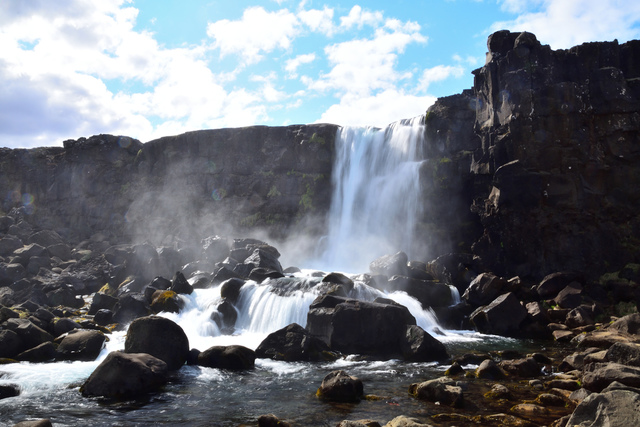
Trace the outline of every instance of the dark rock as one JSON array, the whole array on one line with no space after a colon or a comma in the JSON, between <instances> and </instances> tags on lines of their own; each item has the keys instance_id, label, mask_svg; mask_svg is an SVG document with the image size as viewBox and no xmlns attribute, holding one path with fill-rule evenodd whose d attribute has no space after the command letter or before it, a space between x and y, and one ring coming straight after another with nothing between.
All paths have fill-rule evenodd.
<instances>
[{"instance_id":1,"label":"dark rock","mask_svg":"<svg viewBox=\"0 0 640 427\"><path fill-rule=\"evenodd\" d=\"M52 342L44 342L17 355L15 359L22 361L26 361L35 363L39 363L53 361L56 357L57 353L55 348Z\"/></svg>"},{"instance_id":2,"label":"dark rock","mask_svg":"<svg viewBox=\"0 0 640 427\"><path fill-rule=\"evenodd\" d=\"M517 336L519 333L519 327L522 322L527 316L527 310L521 305L519 301L513 293L509 292L500 296L488 305L480 307L471 314L470 318L477 330L483 333L510 336Z\"/></svg>"},{"instance_id":3,"label":"dark rock","mask_svg":"<svg viewBox=\"0 0 640 427\"><path fill-rule=\"evenodd\" d=\"M408 256L403 252L399 252L392 255L385 255L371 262L369 268L372 274L378 274L390 277L397 275L403 276L407 275Z\"/></svg>"},{"instance_id":4,"label":"dark rock","mask_svg":"<svg viewBox=\"0 0 640 427\"><path fill-rule=\"evenodd\" d=\"M83 396L100 396L119 399L135 398L147 393L158 391L167 381L168 368L165 362L151 355L142 353L125 353L117 351L109 354L93 372L80 389Z\"/></svg>"},{"instance_id":5,"label":"dark rock","mask_svg":"<svg viewBox=\"0 0 640 427\"><path fill-rule=\"evenodd\" d=\"M14 397L20 395L20 390L19 386L11 384L4 384L0 385L0 400L5 399L10 397Z\"/></svg>"},{"instance_id":6,"label":"dark rock","mask_svg":"<svg viewBox=\"0 0 640 427\"><path fill-rule=\"evenodd\" d=\"M5 257L12 254L16 250L23 247L23 242L19 238L14 236L6 235L0 239L0 256Z\"/></svg>"},{"instance_id":7,"label":"dark rock","mask_svg":"<svg viewBox=\"0 0 640 427\"><path fill-rule=\"evenodd\" d=\"M594 363L584 367L586 368L582 380L583 387L590 391L599 392L615 381L630 387L640 387L640 367L623 365L618 363L610 363L602 364Z\"/></svg>"},{"instance_id":8,"label":"dark rock","mask_svg":"<svg viewBox=\"0 0 640 427\"><path fill-rule=\"evenodd\" d=\"M98 325L102 326L106 326L112 322L113 317L113 313L111 310L103 309L99 309L94 316L94 320Z\"/></svg>"},{"instance_id":9,"label":"dark rock","mask_svg":"<svg viewBox=\"0 0 640 427\"><path fill-rule=\"evenodd\" d=\"M221 297L235 305L239 296L241 287L245 284L245 280L238 278L231 278L222 282L220 290Z\"/></svg>"},{"instance_id":10,"label":"dark rock","mask_svg":"<svg viewBox=\"0 0 640 427\"><path fill-rule=\"evenodd\" d=\"M78 329L70 332L60 341L57 349L58 355L58 359L62 360L79 361L91 361L96 359L102 350L106 339L104 333L94 330L82 330Z\"/></svg>"},{"instance_id":11,"label":"dark rock","mask_svg":"<svg viewBox=\"0 0 640 427\"><path fill-rule=\"evenodd\" d=\"M147 353L164 361L170 371L177 370L185 364L189 350L189 344L188 339L182 328L174 322L168 319L157 316L149 316L136 319L131 324L128 329L125 341L125 353Z\"/></svg>"},{"instance_id":12,"label":"dark rock","mask_svg":"<svg viewBox=\"0 0 640 427\"><path fill-rule=\"evenodd\" d=\"M285 277L285 276L282 272L274 270L258 267L259 268L254 268L250 270L249 274L247 275L248 279L253 280L260 283L269 278L273 278L273 279Z\"/></svg>"},{"instance_id":13,"label":"dark rock","mask_svg":"<svg viewBox=\"0 0 640 427\"><path fill-rule=\"evenodd\" d=\"M0 330L0 358L13 358L22 351L25 347L22 340L16 332L9 330Z\"/></svg>"},{"instance_id":14,"label":"dark rock","mask_svg":"<svg viewBox=\"0 0 640 427\"><path fill-rule=\"evenodd\" d=\"M277 418L274 414L267 414L266 415L262 415L258 417L258 427L289 427L290 424Z\"/></svg>"},{"instance_id":15,"label":"dark rock","mask_svg":"<svg viewBox=\"0 0 640 427\"><path fill-rule=\"evenodd\" d=\"M581 285L576 282L572 282L560 291L554 300L554 301L559 307L567 309L573 309L577 307L581 304L582 300L582 293L583 289Z\"/></svg>"},{"instance_id":16,"label":"dark rock","mask_svg":"<svg viewBox=\"0 0 640 427\"><path fill-rule=\"evenodd\" d=\"M232 330L235 326L236 321L238 316L238 313L234 306L227 300L222 300L218 305L215 312L212 315L212 320L214 320L220 329Z\"/></svg>"},{"instance_id":17,"label":"dark rock","mask_svg":"<svg viewBox=\"0 0 640 427\"><path fill-rule=\"evenodd\" d=\"M188 282L182 273L178 271L175 274L172 281L171 290L178 294L190 294L193 292L193 288Z\"/></svg>"},{"instance_id":18,"label":"dark rock","mask_svg":"<svg viewBox=\"0 0 640 427\"><path fill-rule=\"evenodd\" d=\"M352 290L354 286L354 282L348 277L341 273L333 272L323 277L322 282L327 283L331 283L343 286L344 290L348 293Z\"/></svg>"},{"instance_id":19,"label":"dark rock","mask_svg":"<svg viewBox=\"0 0 640 427\"><path fill-rule=\"evenodd\" d=\"M58 337L73 330L80 328L80 325L75 321L69 318L61 318L56 320L53 324L53 330L56 337Z\"/></svg>"},{"instance_id":20,"label":"dark rock","mask_svg":"<svg viewBox=\"0 0 640 427\"><path fill-rule=\"evenodd\" d=\"M615 343L606 351L606 359L611 362L626 365L640 367L640 344L634 343Z\"/></svg>"},{"instance_id":21,"label":"dark rock","mask_svg":"<svg viewBox=\"0 0 640 427\"><path fill-rule=\"evenodd\" d=\"M99 310L103 309L112 310L115 306L118 301L118 298L103 293L97 292L99 293L94 294L88 313L88 314L93 315Z\"/></svg>"},{"instance_id":22,"label":"dark rock","mask_svg":"<svg viewBox=\"0 0 640 427\"><path fill-rule=\"evenodd\" d=\"M216 285L224 282L231 279L235 279L242 280L244 284L244 278L240 274L236 273L233 269L224 266L216 270L213 277L212 281L212 285Z\"/></svg>"},{"instance_id":23,"label":"dark rock","mask_svg":"<svg viewBox=\"0 0 640 427\"><path fill-rule=\"evenodd\" d=\"M13 425L13 427L52 427L52 422L48 419L41 419L37 420L33 420L23 421Z\"/></svg>"},{"instance_id":24,"label":"dark rock","mask_svg":"<svg viewBox=\"0 0 640 427\"><path fill-rule=\"evenodd\" d=\"M541 373L541 368L536 361L536 360L528 356L527 358L515 360L505 361L500 362L499 366L505 371L509 374L513 376L517 376L523 378L531 378L539 376Z\"/></svg>"},{"instance_id":25,"label":"dark rock","mask_svg":"<svg viewBox=\"0 0 640 427\"><path fill-rule=\"evenodd\" d=\"M583 283L584 281L584 274L573 272L557 272L545 276L536 289L536 290L541 299L547 299L554 298L558 293L572 282Z\"/></svg>"},{"instance_id":26,"label":"dark rock","mask_svg":"<svg viewBox=\"0 0 640 427\"><path fill-rule=\"evenodd\" d=\"M201 352L200 350L193 348L189 351L187 358L187 365L192 365L190 366L197 365L198 363L198 357Z\"/></svg>"},{"instance_id":27,"label":"dark rock","mask_svg":"<svg viewBox=\"0 0 640 427\"><path fill-rule=\"evenodd\" d=\"M409 388L409 393L422 400L425 400L433 402L439 402L444 405L456 407L462 407L464 402L463 391L461 387L456 385L456 383L453 379L446 377L441 377L436 379L418 383L411 384Z\"/></svg>"},{"instance_id":28,"label":"dark rock","mask_svg":"<svg viewBox=\"0 0 640 427\"><path fill-rule=\"evenodd\" d=\"M424 308L431 307L447 307L451 305L453 301L451 289L448 285L434 281L426 281L414 279L404 276L397 275L390 278L387 283L387 289L393 291L403 291L417 299L421 303Z\"/></svg>"},{"instance_id":29,"label":"dark rock","mask_svg":"<svg viewBox=\"0 0 640 427\"><path fill-rule=\"evenodd\" d=\"M358 402L364 397L363 384L361 380L355 377L348 375L345 371L337 370L330 373L324 378L316 394L319 397L326 400L336 402Z\"/></svg>"},{"instance_id":30,"label":"dark rock","mask_svg":"<svg viewBox=\"0 0 640 427\"><path fill-rule=\"evenodd\" d=\"M449 355L446 348L443 344L420 327L416 325L408 325L406 332L406 341L402 343L402 351L404 360L411 362L445 361L449 359Z\"/></svg>"},{"instance_id":31,"label":"dark rock","mask_svg":"<svg viewBox=\"0 0 640 427\"><path fill-rule=\"evenodd\" d=\"M332 296L327 296L316 299L322 305L324 301L325 306L317 306L315 300L308 313L306 329L313 335L323 340L332 350L350 354L361 354L379 357L401 357L401 343L406 339L406 327L415 323L415 319L405 307L398 304L367 302L353 300Z\"/></svg>"},{"instance_id":32,"label":"dark rock","mask_svg":"<svg viewBox=\"0 0 640 427\"><path fill-rule=\"evenodd\" d=\"M120 296L114 310L113 321L117 323L126 324L137 318L149 315L151 311L150 307L143 295L138 293L131 293Z\"/></svg>"},{"instance_id":33,"label":"dark rock","mask_svg":"<svg viewBox=\"0 0 640 427\"><path fill-rule=\"evenodd\" d=\"M616 331L627 334L634 335L640 335L640 313L634 313L623 317L617 320L613 323L607 327L607 329Z\"/></svg>"},{"instance_id":34,"label":"dark rock","mask_svg":"<svg viewBox=\"0 0 640 427\"><path fill-rule=\"evenodd\" d=\"M72 287L68 286L63 286L47 294L47 304L52 307L59 306L69 307L74 308L79 308L83 307L85 303L83 299L77 296L76 295Z\"/></svg>"},{"instance_id":35,"label":"dark rock","mask_svg":"<svg viewBox=\"0 0 640 427\"><path fill-rule=\"evenodd\" d=\"M321 361L334 360L336 356L327 345L325 342L313 336L306 329L295 323L270 334L262 341L255 351L257 358L268 358L276 360L282 360L290 362L295 361Z\"/></svg>"},{"instance_id":36,"label":"dark rock","mask_svg":"<svg viewBox=\"0 0 640 427\"><path fill-rule=\"evenodd\" d=\"M253 369L255 365L256 352L243 346L235 345L229 346L214 346L202 352L198 356L198 365L208 367L231 370L240 370Z\"/></svg>"},{"instance_id":37,"label":"dark rock","mask_svg":"<svg viewBox=\"0 0 640 427\"><path fill-rule=\"evenodd\" d=\"M35 243L31 243L33 244L26 245L21 248L17 249L13 252L16 262L26 267L31 257L39 257L47 255L46 248L42 246Z\"/></svg>"},{"instance_id":38,"label":"dark rock","mask_svg":"<svg viewBox=\"0 0 640 427\"><path fill-rule=\"evenodd\" d=\"M150 286L156 289L161 290L168 290L172 286L172 282L169 280L161 276L157 276L151 281Z\"/></svg>"},{"instance_id":39,"label":"dark rock","mask_svg":"<svg viewBox=\"0 0 640 427\"><path fill-rule=\"evenodd\" d=\"M219 236L211 236L202 240L203 256L204 254L205 259L215 262L218 262L226 258L229 252L230 248L227 239Z\"/></svg>"},{"instance_id":40,"label":"dark rock","mask_svg":"<svg viewBox=\"0 0 640 427\"><path fill-rule=\"evenodd\" d=\"M595 323L593 319L591 310L583 306L578 306L572 310L568 313L565 322L566 326L570 328L576 328L583 327L588 325L592 325Z\"/></svg>"},{"instance_id":41,"label":"dark rock","mask_svg":"<svg viewBox=\"0 0 640 427\"><path fill-rule=\"evenodd\" d=\"M168 312L179 313L184 306L184 302L177 293L171 290L158 290L153 293L152 300L150 307L153 313Z\"/></svg>"},{"instance_id":42,"label":"dark rock","mask_svg":"<svg viewBox=\"0 0 640 427\"><path fill-rule=\"evenodd\" d=\"M567 426L593 426L598 425L625 426L640 425L640 413L637 408L640 407L640 389L627 387L621 384L613 383L600 393L595 393L588 396L577 406L567 423Z\"/></svg>"},{"instance_id":43,"label":"dark rock","mask_svg":"<svg viewBox=\"0 0 640 427\"><path fill-rule=\"evenodd\" d=\"M9 285L22 279L26 276L26 271L25 267L21 264L17 263L5 263L1 262L0 265L0 284L5 284Z\"/></svg>"},{"instance_id":44,"label":"dark rock","mask_svg":"<svg viewBox=\"0 0 640 427\"><path fill-rule=\"evenodd\" d=\"M467 302L473 306L480 306L488 304L501 294L507 283L505 279L494 275L490 273L482 273L474 278L469 285L462 296Z\"/></svg>"},{"instance_id":45,"label":"dark rock","mask_svg":"<svg viewBox=\"0 0 640 427\"><path fill-rule=\"evenodd\" d=\"M33 348L43 343L53 341L53 336L27 319L10 319L5 323L6 328L18 334L25 348Z\"/></svg>"}]
</instances>

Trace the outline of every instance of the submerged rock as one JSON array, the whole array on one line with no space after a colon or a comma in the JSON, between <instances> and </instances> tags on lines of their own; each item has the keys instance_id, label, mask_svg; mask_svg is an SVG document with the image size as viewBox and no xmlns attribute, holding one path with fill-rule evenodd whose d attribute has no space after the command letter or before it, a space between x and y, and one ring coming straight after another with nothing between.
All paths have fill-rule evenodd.
<instances>
[{"instance_id":1,"label":"submerged rock","mask_svg":"<svg viewBox=\"0 0 640 427\"><path fill-rule=\"evenodd\" d=\"M463 405L464 401L462 388L456 385L456 381L448 377L440 377L440 378L419 383L410 384L409 393L420 399L426 400L434 402L439 402L444 405L459 407Z\"/></svg>"},{"instance_id":2,"label":"submerged rock","mask_svg":"<svg viewBox=\"0 0 640 427\"><path fill-rule=\"evenodd\" d=\"M358 402L364 397L363 384L361 380L355 377L350 376L344 370L338 370L330 373L324 378L316 394L320 398L336 402Z\"/></svg>"},{"instance_id":3,"label":"submerged rock","mask_svg":"<svg viewBox=\"0 0 640 427\"><path fill-rule=\"evenodd\" d=\"M237 345L229 346L214 346L198 354L197 361L200 366L223 369L234 370L239 370L254 369L255 363L256 353L252 350L243 346Z\"/></svg>"}]
</instances>

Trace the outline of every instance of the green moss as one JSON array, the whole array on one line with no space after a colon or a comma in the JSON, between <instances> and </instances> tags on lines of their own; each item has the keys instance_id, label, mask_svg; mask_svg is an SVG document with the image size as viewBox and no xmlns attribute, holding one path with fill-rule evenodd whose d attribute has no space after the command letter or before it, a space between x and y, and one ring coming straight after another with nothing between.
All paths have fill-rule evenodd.
<instances>
[{"instance_id":1,"label":"green moss","mask_svg":"<svg viewBox=\"0 0 640 427\"><path fill-rule=\"evenodd\" d=\"M326 143L325 139L317 134L318 133L313 133L309 142L311 143L315 143L323 145Z\"/></svg>"},{"instance_id":2,"label":"green moss","mask_svg":"<svg viewBox=\"0 0 640 427\"><path fill-rule=\"evenodd\" d=\"M252 215L246 217L240 220L240 225L243 226L248 227L252 227L261 219L261 215L259 212Z\"/></svg>"},{"instance_id":3,"label":"green moss","mask_svg":"<svg viewBox=\"0 0 640 427\"><path fill-rule=\"evenodd\" d=\"M301 197L299 204L303 209L304 211L308 211L313 210L313 201L314 191L310 184L307 184L306 189L306 191Z\"/></svg>"},{"instance_id":4,"label":"green moss","mask_svg":"<svg viewBox=\"0 0 640 427\"><path fill-rule=\"evenodd\" d=\"M276 185L274 183L270 189L267 195L268 198L276 197L281 196L281 192L277 189Z\"/></svg>"},{"instance_id":5,"label":"green moss","mask_svg":"<svg viewBox=\"0 0 640 427\"><path fill-rule=\"evenodd\" d=\"M631 301L624 301L617 303L614 307L614 311L617 316L621 317L638 312L635 302Z\"/></svg>"}]
</instances>

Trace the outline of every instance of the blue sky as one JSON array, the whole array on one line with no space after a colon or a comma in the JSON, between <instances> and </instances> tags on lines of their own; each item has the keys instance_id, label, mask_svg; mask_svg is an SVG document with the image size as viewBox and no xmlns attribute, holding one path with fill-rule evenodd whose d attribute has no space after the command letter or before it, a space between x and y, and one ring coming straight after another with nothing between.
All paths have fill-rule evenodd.
<instances>
[{"instance_id":1,"label":"blue sky","mask_svg":"<svg viewBox=\"0 0 640 427\"><path fill-rule=\"evenodd\" d=\"M438 97L455 94L473 85L472 70L484 65L487 35L499 29L533 32L541 42L559 50L590 41L640 39L640 2L623 0L413 0L344 2L340 1L292 0L231 1L227 0L0 0L0 147L24 147L60 145L63 140L101 133L128 135L145 142L158 137L200 129L246 126L255 124L277 126L302 123L326 122L344 125L385 125L393 121L422 114Z\"/></svg>"}]
</instances>

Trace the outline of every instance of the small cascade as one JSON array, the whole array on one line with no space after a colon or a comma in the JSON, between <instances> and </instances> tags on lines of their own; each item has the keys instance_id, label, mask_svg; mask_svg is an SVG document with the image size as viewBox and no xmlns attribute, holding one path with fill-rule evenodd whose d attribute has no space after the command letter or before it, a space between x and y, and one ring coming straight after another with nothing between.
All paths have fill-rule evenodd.
<instances>
[{"instance_id":1,"label":"small cascade","mask_svg":"<svg viewBox=\"0 0 640 427\"><path fill-rule=\"evenodd\" d=\"M419 168L423 160L422 151L424 140L424 117L420 116L413 119L393 123L384 129L347 127L340 128L336 137L336 159L334 164L332 205L329 216L329 229L327 237L323 242L323 254L320 263L322 268L346 271L365 271L372 260L382 255L399 251L410 252L413 245L414 228L420 212L420 189Z\"/></svg>"}]
</instances>

